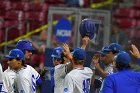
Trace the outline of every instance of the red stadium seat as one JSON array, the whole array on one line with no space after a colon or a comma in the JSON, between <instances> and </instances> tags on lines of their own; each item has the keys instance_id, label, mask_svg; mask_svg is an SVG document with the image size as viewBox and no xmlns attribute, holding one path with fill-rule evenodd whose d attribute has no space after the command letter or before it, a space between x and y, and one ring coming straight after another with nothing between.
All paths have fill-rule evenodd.
<instances>
[{"instance_id":1,"label":"red stadium seat","mask_svg":"<svg viewBox=\"0 0 140 93\"><path fill-rule=\"evenodd\" d=\"M119 22L121 30L122 29L128 29L136 26L137 25L137 21L135 19L125 18L120 18L115 21Z\"/></svg>"},{"instance_id":2,"label":"red stadium seat","mask_svg":"<svg viewBox=\"0 0 140 93\"><path fill-rule=\"evenodd\" d=\"M136 10L132 8L119 8L119 10L118 8L114 14L114 17L128 17L133 18L135 15Z\"/></svg>"},{"instance_id":3,"label":"red stadium seat","mask_svg":"<svg viewBox=\"0 0 140 93\"><path fill-rule=\"evenodd\" d=\"M47 12L49 8L49 4L45 3L43 4L42 5L42 12Z\"/></svg>"},{"instance_id":4,"label":"red stadium seat","mask_svg":"<svg viewBox=\"0 0 140 93\"><path fill-rule=\"evenodd\" d=\"M5 35L3 30L1 28L0 31L0 43L4 42L4 35Z\"/></svg>"},{"instance_id":5,"label":"red stadium seat","mask_svg":"<svg viewBox=\"0 0 140 93\"><path fill-rule=\"evenodd\" d=\"M7 11L4 18L6 19L10 19L17 20L18 18L18 12L14 11Z\"/></svg>"},{"instance_id":6,"label":"red stadium seat","mask_svg":"<svg viewBox=\"0 0 140 93\"><path fill-rule=\"evenodd\" d=\"M12 40L18 37L19 35L19 30L16 28L12 28L14 29L10 29L8 32L8 38L6 39L11 40ZM14 34L13 35L13 33L14 33Z\"/></svg>"},{"instance_id":7,"label":"red stadium seat","mask_svg":"<svg viewBox=\"0 0 140 93\"><path fill-rule=\"evenodd\" d=\"M64 0L46 0L47 3L54 3L52 4L56 3L57 4L64 3Z\"/></svg>"},{"instance_id":8,"label":"red stadium seat","mask_svg":"<svg viewBox=\"0 0 140 93\"><path fill-rule=\"evenodd\" d=\"M140 9L140 0L135 0L135 2L133 6L133 8Z\"/></svg>"},{"instance_id":9,"label":"red stadium seat","mask_svg":"<svg viewBox=\"0 0 140 93\"><path fill-rule=\"evenodd\" d=\"M3 9L5 9L5 5L3 1L0 1L0 7L1 11Z\"/></svg>"},{"instance_id":10,"label":"red stadium seat","mask_svg":"<svg viewBox=\"0 0 140 93\"><path fill-rule=\"evenodd\" d=\"M137 10L135 13L134 17L140 19L140 10Z\"/></svg>"},{"instance_id":11,"label":"red stadium seat","mask_svg":"<svg viewBox=\"0 0 140 93\"><path fill-rule=\"evenodd\" d=\"M17 24L19 22L15 20L12 21L5 21L2 28L5 28L10 27Z\"/></svg>"},{"instance_id":12,"label":"red stadium seat","mask_svg":"<svg viewBox=\"0 0 140 93\"><path fill-rule=\"evenodd\" d=\"M24 8L24 3L22 2L14 2L13 5L13 9L18 10L23 10Z\"/></svg>"},{"instance_id":13,"label":"red stadium seat","mask_svg":"<svg viewBox=\"0 0 140 93\"><path fill-rule=\"evenodd\" d=\"M12 8L12 3L9 1L3 1L3 3L5 6L5 10L11 10Z\"/></svg>"}]
</instances>

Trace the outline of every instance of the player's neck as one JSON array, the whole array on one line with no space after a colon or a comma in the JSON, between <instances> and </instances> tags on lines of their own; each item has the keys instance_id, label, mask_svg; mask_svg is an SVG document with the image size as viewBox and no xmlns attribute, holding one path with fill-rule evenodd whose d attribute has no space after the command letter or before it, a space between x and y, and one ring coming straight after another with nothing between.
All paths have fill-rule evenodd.
<instances>
[{"instance_id":1,"label":"player's neck","mask_svg":"<svg viewBox=\"0 0 140 93\"><path fill-rule=\"evenodd\" d=\"M83 69L84 68L83 65L78 65L74 64L73 67L74 68L78 68Z\"/></svg>"}]
</instances>

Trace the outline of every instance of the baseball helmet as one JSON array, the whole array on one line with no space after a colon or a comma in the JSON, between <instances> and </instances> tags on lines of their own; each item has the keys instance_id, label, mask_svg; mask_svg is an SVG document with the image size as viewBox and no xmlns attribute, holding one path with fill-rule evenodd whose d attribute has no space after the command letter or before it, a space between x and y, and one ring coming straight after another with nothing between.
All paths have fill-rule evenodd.
<instances>
[{"instance_id":1,"label":"baseball helmet","mask_svg":"<svg viewBox=\"0 0 140 93\"><path fill-rule=\"evenodd\" d=\"M55 58L53 57L57 58L61 58L61 55L64 49L61 47L58 47L54 48L54 49L51 56L51 57Z\"/></svg>"},{"instance_id":2,"label":"baseball helmet","mask_svg":"<svg viewBox=\"0 0 140 93\"><path fill-rule=\"evenodd\" d=\"M104 55L108 54L108 46L104 46L101 51L100 51L95 52L103 55Z\"/></svg>"},{"instance_id":3,"label":"baseball helmet","mask_svg":"<svg viewBox=\"0 0 140 93\"><path fill-rule=\"evenodd\" d=\"M80 25L80 29L79 27L80 33L82 38L86 36L87 36L91 39L93 39L95 34L97 31L97 29L95 23L92 19L86 19L82 20L82 21Z\"/></svg>"},{"instance_id":4,"label":"baseball helmet","mask_svg":"<svg viewBox=\"0 0 140 93\"><path fill-rule=\"evenodd\" d=\"M122 51L118 53L115 59L116 62L118 63L129 64L131 60L131 59L130 55L126 52L124 51Z\"/></svg>"},{"instance_id":5,"label":"baseball helmet","mask_svg":"<svg viewBox=\"0 0 140 93\"><path fill-rule=\"evenodd\" d=\"M112 43L108 46L108 50L107 48L106 51L110 51L120 53L118 52L122 51L122 46L120 44L116 43Z\"/></svg>"},{"instance_id":6,"label":"baseball helmet","mask_svg":"<svg viewBox=\"0 0 140 93\"><path fill-rule=\"evenodd\" d=\"M22 50L23 54L25 50L29 50L32 51L33 49L32 43L28 40L24 40L26 39L22 40L19 40L16 45L16 48Z\"/></svg>"},{"instance_id":7,"label":"baseball helmet","mask_svg":"<svg viewBox=\"0 0 140 93\"><path fill-rule=\"evenodd\" d=\"M10 58L8 59L13 58L18 58L22 60L24 60L24 53L19 49L12 49L9 53L9 55L6 55L5 58Z\"/></svg>"}]
</instances>

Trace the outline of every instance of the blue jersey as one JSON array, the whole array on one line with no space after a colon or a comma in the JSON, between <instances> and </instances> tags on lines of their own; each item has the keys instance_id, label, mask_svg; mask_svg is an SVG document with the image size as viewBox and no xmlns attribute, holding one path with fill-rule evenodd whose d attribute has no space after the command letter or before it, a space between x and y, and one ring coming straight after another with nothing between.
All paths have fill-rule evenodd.
<instances>
[{"instance_id":1,"label":"blue jersey","mask_svg":"<svg viewBox=\"0 0 140 93\"><path fill-rule=\"evenodd\" d=\"M124 71L120 71L116 73L110 75L106 77L104 83L102 91L102 93L140 93L140 73L138 72L131 71L127 70L122 70Z\"/></svg>"}]
</instances>

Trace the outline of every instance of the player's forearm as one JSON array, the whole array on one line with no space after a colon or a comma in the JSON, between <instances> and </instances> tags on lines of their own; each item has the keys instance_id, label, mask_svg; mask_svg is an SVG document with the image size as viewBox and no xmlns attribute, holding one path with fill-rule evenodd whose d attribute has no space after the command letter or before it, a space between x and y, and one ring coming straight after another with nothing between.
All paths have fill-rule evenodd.
<instances>
[{"instance_id":1,"label":"player's forearm","mask_svg":"<svg viewBox=\"0 0 140 93\"><path fill-rule=\"evenodd\" d=\"M69 73L73 68L72 62L71 64L70 62L67 66L67 73Z\"/></svg>"}]
</instances>

